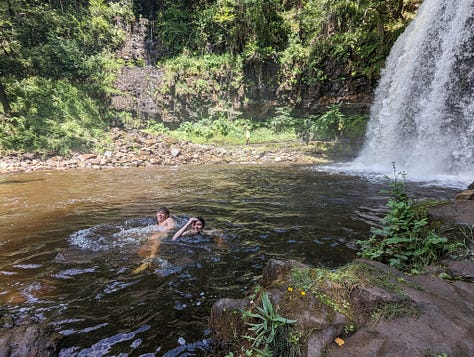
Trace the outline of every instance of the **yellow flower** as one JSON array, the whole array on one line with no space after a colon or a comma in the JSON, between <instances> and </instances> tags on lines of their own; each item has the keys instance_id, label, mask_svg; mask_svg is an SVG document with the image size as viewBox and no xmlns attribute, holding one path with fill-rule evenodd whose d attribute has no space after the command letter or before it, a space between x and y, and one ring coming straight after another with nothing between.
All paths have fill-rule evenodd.
<instances>
[{"instance_id":1,"label":"yellow flower","mask_svg":"<svg viewBox=\"0 0 474 357\"><path fill-rule=\"evenodd\" d=\"M338 337L335 339L335 343L340 346L344 345L345 341L341 338Z\"/></svg>"},{"instance_id":2,"label":"yellow flower","mask_svg":"<svg viewBox=\"0 0 474 357\"><path fill-rule=\"evenodd\" d=\"M288 287L287 289L289 292L293 292L293 288L292 287Z\"/></svg>"},{"instance_id":3,"label":"yellow flower","mask_svg":"<svg viewBox=\"0 0 474 357\"><path fill-rule=\"evenodd\" d=\"M305 297L306 293L305 291L301 291L300 293L303 297L304 295Z\"/></svg>"}]
</instances>

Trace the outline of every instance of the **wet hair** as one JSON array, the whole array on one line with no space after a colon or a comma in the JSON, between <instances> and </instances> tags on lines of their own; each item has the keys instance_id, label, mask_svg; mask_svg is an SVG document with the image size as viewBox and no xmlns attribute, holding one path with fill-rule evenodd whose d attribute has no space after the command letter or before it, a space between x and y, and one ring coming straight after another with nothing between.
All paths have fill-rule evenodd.
<instances>
[{"instance_id":1,"label":"wet hair","mask_svg":"<svg viewBox=\"0 0 474 357\"><path fill-rule=\"evenodd\" d=\"M203 218L199 216L195 217L202 223L202 227L203 229L205 225L205 221L204 218Z\"/></svg>"},{"instance_id":2,"label":"wet hair","mask_svg":"<svg viewBox=\"0 0 474 357\"><path fill-rule=\"evenodd\" d=\"M168 208L166 207L160 207L157 211L157 212L161 212L160 211L165 213L165 214L169 216L170 214L170 212Z\"/></svg>"}]
</instances>

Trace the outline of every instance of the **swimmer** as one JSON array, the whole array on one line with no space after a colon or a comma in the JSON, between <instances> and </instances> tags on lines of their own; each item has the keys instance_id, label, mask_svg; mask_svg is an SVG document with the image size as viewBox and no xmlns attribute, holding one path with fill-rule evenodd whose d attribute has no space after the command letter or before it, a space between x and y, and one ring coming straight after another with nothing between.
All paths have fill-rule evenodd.
<instances>
[{"instance_id":1,"label":"swimmer","mask_svg":"<svg viewBox=\"0 0 474 357\"><path fill-rule=\"evenodd\" d=\"M158 226L162 228L166 231L168 231L174 229L176 225L174 218L170 216L170 212L168 208L166 207L162 207L157 210L156 217Z\"/></svg>"},{"instance_id":2,"label":"swimmer","mask_svg":"<svg viewBox=\"0 0 474 357\"><path fill-rule=\"evenodd\" d=\"M170 210L166 207L162 207L157 210L156 216L157 222L158 227L162 228L162 230L153 234L148 238L148 242L151 242L150 253L148 257L144 259L142 264L132 272L135 274L139 273L149 267L155 258L158 252L159 248L161 244L161 238L166 237L169 231L173 230L176 225L174 218L170 216Z\"/></svg>"},{"instance_id":3,"label":"swimmer","mask_svg":"<svg viewBox=\"0 0 474 357\"><path fill-rule=\"evenodd\" d=\"M227 245L225 240L225 236L221 230L217 229L208 230L204 231L205 222L204 218L198 216L190 218L187 223L176 232L172 239L173 241L179 238L184 237L190 237L198 235L202 235L209 236L216 245L220 247L224 247ZM192 225L191 229L186 231L190 225Z\"/></svg>"},{"instance_id":4,"label":"swimmer","mask_svg":"<svg viewBox=\"0 0 474 357\"><path fill-rule=\"evenodd\" d=\"M193 217L189 219L187 223L180 228L175 234L172 239L172 240L176 240L181 237L188 237L201 234L206 234L201 230L204 228L205 224L205 220L201 217ZM191 229L187 230L189 226L192 226Z\"/></svg>"}]
</instances>

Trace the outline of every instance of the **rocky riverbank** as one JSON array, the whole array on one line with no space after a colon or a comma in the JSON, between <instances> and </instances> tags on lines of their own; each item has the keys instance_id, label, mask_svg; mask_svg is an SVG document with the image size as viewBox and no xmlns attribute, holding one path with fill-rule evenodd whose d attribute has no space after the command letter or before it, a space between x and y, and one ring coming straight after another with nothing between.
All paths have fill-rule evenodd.
<instances>
[{"instance_id":1,"label":"rocky riverbank","mask_svg":"<svg viewBox=\"0 0 474 357\"><path fill-rule=\"evenodd\" d=\"M226 146L206 145L195 144L185 141L179 141L163 135L156 136L139 131L125 131L114 129L111 133L112 144L106 150L100 153L74 153L68 157L34 152L26 153L13 152L4 154L0 157L0 172L26 172L40 170L99 169L107 169L117 167L175 166L179 165L196 164L249 163L284 163L307 164L325 162L329 161L327 149L330 144L311 143L305 144L296 142L290 143L279 143Z\"/></svg>"}]
</instances>

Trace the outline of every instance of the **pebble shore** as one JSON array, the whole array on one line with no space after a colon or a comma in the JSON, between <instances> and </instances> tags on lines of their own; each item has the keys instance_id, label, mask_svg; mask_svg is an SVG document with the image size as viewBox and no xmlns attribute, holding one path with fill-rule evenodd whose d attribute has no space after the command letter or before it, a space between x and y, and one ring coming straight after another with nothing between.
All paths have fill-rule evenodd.
<instances>
[{"instance_id":1,"label":"pebble shore","mask_svg":"<svg viewBox=\"0 0 474 357\"><path fill-rule=\"evenodd\" d=\"M34 152L24 153L12 152L0 155L0 173L17 172L28 172L40 170L97 169L106 169L118 167L179 166L179 165L196 164L263 163L267 164L280 163L308 164L327 161L323 153L319 153L309 145L299 144L291 146L278 144L272 145L242 145L227 147L194 144L186 141L179 141L162 135L156 136L138 131L125 131L114 129L112 133L112 144L109 149L101 153L74 153L67 157Z\"/></svg>"}]
</instances>

